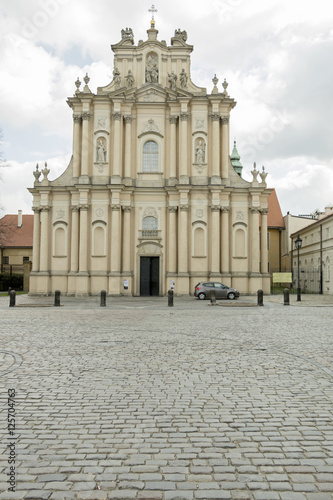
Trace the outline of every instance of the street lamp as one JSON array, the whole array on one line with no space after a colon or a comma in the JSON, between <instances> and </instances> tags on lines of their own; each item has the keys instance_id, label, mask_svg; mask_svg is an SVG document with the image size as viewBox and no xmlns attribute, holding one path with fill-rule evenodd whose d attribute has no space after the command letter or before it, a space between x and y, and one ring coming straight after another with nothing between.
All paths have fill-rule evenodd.
<instances>
[{"instance_id":1,"label":"street lamp","mask_svg":"<svg viewBox=\"0 0 333 500\"><path fill-rule=\"evenodd\" d=\"M298 234L296 239L295 242L295 246L297 250L298 269L297 289L297 301L301 301L301 296L300 279L300 275L299 256L299 251L302 245L302 240Z\"/></svg>"}]
</instances>

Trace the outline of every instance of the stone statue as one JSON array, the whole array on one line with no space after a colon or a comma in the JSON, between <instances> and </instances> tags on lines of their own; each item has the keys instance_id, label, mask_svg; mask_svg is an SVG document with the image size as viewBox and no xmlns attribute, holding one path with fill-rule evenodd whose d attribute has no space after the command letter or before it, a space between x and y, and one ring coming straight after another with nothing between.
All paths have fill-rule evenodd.
<instances>
[{"instance_id":1,"label":"stone statue","mask_svg":"<svg viewBox=\"0 0 333 500\"><path fill-rule=\"evenodd\" d=\"M183 31L179 29L178 29L176 30L175 31L174 36L177 37L178 37L182 38L185 43L187 40L187 33L184 29Z\"/></svg>"},{"instance_id":2,"label":"stone statue","mask_svg":"<svg viewBox=\"0 0 333 500\"><path fill-rule=\"evenodd\" d=\"M251 171L252 176L253 174L253 182L257 182L257 177L259 173L259 172L256 168L256 164L254 161L254 167L253 171Z\"/></svg>"},{"instance_id":3,"label":"stone statue","mask_svg":"<svg viewBox=\"0 0 333 500\"><path fill-rule=\"evenodd\" d=\"M170 84L170 88L173 90L176 90L176 83L177 77L174 72L173 70L171 74L168 73L168 80Z\"/></svg>"},{"instance_id":4,"label":"stone statue","mask_svg":"<svg viewBox=\"0 0 333 500\"><path fill-rule=\"evenodd\" d=\"M133 32L131 28L126 27L126 28L121 30L121 35L122 39L134 38Z\"/></svg>"},{"instance_id":5,"label":"stone statue","mask_svg":"<svg viewBox=\"0 0 333 500\"><path fill-rule=\"evenodd\" d=\"M180 74L180 78L181 88L186 89L187 87L188 78L184 68L183 68Z\"/></svg>"},{"instance_id":6,"label":"stone statue","mask_svg":"<svg viewBox=\"0 0 333 500\"><path fill-rule=\"evenodd\" d=\"M147 58L147 63L146 70L145 74L147 83L158 83L158 77L159 73L158 68L158 59L157 55L153 54L149 54Z\"/></svg>"},{"instance_id":7,"label":"stone statue","mask_svg":"<svg viewBox=\"0 0 333 500\"><path fill-rule=\"evenodd\" d=\"M198 145L196 148L196 163L200 164L204 163L205 159L205 149L202 140L200 140Z\"/></svg>"},{"instance_id":8,"label":"stone statue","mask_svg":"<svg viewBox=\"0 0 333 500\"><path fill-rule=\"evenodd\" d=\"M133 74L131 70L128 70L128 74L125 78L126 82L126 87L129 89L133 88L134 78Z\"/></svg>"},{"instance_id":9,"label":"stone statue","mask_svg":"<svg viewBox=\"0 0 333 500\"><path fill-rule=\"evenodd\" d=\"M101 163L105 163L106 161L106 149L103 144L102 140L100 139L97 146L97 162Z\"/></svg>"},{"instance_id":10,"label":"stone statue","mask_svg":"<svg viewBox=\"0 0 333 500\"><path fill-rule=\"evenodd\" d=\"M119 70L116 66L113 71L113 75L116 88L119 89L121 85L121 78Z\"/></svg>"}]
</instances>

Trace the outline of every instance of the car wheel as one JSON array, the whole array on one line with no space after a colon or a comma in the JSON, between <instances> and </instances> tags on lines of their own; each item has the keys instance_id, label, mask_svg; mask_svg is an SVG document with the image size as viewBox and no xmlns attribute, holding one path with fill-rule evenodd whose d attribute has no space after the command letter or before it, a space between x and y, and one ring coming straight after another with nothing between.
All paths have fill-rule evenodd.
<instances>
[{"instance_id":1,"label":"car wheel","mask_svg":"<svg viewBox=\"0 0 333 500\"><path fill-rule=\"evenodd\" d=\"M199 293L198 296L198 297L200 300L204 300L206 297L207 296L203 293Z\"/></svg>"},{"instance_id":2,"label":"car wheel","mask_svg":"<svg viewBox=\"0 0 333 500\"><path fill-rule=\"evenodd\" d=\"M235 299L235 294L232 292L231 291L228 295L228 299L233 300Z\"/></svg>"}]
</instances>

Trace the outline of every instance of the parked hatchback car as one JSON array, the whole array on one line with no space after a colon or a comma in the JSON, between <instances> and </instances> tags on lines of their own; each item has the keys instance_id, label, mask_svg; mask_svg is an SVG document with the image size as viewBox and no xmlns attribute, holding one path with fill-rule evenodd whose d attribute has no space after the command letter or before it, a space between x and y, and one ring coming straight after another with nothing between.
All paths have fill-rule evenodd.
<instances>
[{"instance_id":1,"label":"parked hatchback car","mask_svg":"<svg viewBox=\"0 0 333 500\"><path fill-rule=\"evenodd\" d=\"M211 290L215 290L216 294L216 299L222 299L226 298L232 300L239 297L240 294L239 291L224 284L219 282L199 282L195 287L194 296L202 300L210 298L210 294Z\"/></svg>"}]
</instances>

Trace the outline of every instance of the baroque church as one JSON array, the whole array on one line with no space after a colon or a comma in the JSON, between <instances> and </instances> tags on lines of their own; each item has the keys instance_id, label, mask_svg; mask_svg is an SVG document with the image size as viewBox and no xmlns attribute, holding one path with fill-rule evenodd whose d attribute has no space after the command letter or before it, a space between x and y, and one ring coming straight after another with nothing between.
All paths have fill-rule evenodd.
<instances>
[{"instance_id":1,"label":"baroque church","mask_svg":"<svg viewBox=\"0 0 333 500\"><path fill-rule=\"evenodd\" d=\"M121 41L111 46L114 53L113 80L107 86L98 88L96 95L90 91L88 74L82 84L77 78L75 94L66 101L73 112L73 151L69 166L58 179L49 182L47 164L41 172L36 166L34 187L28 190L33 194L34 227L33 262L30 283L30 294L47 295L59 290L66 295L94 295L105 289L109 295L165 295L171 286L177 295L193 294L195 285L201 281L219 281L246 294L255 294L259 288L270 293L270 277L268 271L267 230L268 197L272 190L267 188L265 169L259 172L254 164L252 183L242 179L242 166L235 146L230 156L229 143L230 113L237 103L228 93L226 80L218 89L218 79L214 76L211 94L191 81L191 53L194 47L187 43L187 32L176 29L170 45L159 38L153 17L146 41L140 40L135 44L133 32L128 28L121 30Z\"/></svg>"}]
</instances>

